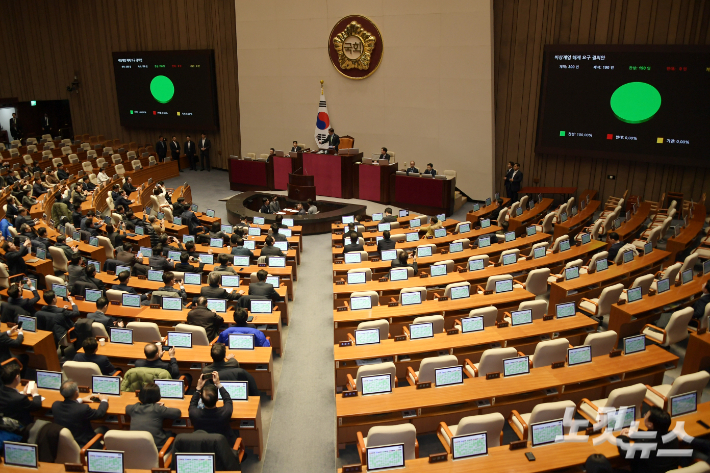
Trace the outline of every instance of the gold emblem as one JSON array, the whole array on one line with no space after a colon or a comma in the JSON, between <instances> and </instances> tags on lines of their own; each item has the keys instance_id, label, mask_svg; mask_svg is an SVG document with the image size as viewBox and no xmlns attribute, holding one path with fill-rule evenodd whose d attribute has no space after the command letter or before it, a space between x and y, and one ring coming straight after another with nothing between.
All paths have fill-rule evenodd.
<instances>
[{"instance_id":1,"label":"gold emblem","mask_svg":"<svg viewBox=\"0 0 710 473\"><path fill-rule=\"evenodd\" d=\"M345 30L338 34L333 39L333 44L338 56L339 64L342 69L354 69L367 70L370 66L371 56L375 46L376 41L376 37L365 30L355 20L347 25Z\"/></svg>"}]
</instances>

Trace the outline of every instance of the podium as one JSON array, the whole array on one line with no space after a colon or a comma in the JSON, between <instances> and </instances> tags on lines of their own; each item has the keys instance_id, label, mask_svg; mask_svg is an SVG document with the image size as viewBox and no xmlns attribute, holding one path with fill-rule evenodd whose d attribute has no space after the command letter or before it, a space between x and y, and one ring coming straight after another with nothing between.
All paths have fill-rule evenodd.
<instances>
[{"instance_id":1,"label":"podium","mask_svg":"<svg viewBox=\"0 0 710 473\"><path fill-rule=\"evenodd\" d=\"M292 200L301 201L305 201L309 199L316 200L316 188L314 184L314 176L312 175L297 174L289 173L288 192L288 198Z\"/></svg>"}]
</instances>

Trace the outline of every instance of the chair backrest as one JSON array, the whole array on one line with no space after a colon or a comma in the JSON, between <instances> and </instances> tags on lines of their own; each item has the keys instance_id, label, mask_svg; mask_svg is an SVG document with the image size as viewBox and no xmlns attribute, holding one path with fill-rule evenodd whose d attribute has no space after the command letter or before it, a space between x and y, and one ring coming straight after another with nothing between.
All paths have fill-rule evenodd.
<instances>
[{"instance_id":1,"label":"chair backrest","mask_svg":"<svg viewBox=\"0 0 710 473\"><path fill-rule=\"evenodd\" d=\"M124 469L146 469L157 468L159 464L158 452L152 434L146 431L111 429L104 436L104 443L107 450L130 452L130 454L124 456Z\"/></svg>"},{"instance_id":2,"label":"chair backrest","mask_svg":"<svg viewBox=\"0 0 710 473\"><path fill-rule=\"evenodd\" d=\"M502 261L504 256L511 254L514 254L518 257L515 259L518 259L520 255L520 250L517 248L513 248L515 249L511 249L505 250L501 253L499 261L503 262Z\"/></svg>"},{"instance_id":3,"label":"chair backrest","mask_svg":"<svg viewBox=\"0 0 710 473\"><path fill-rule=\"evenodd\" d=\"M487 307L474 309L469 312L469 317L480 316L484 317L484 327L494 326L495 325L498 313L498 309L494 306Z\"/></svg>"},{"instance_id":4,"label":"chair backrest","mask_svg":"<svg viewBox=\"0 0 710 473\"><path fill-rule=\"evenodd\" d=\"M697 263L699 257L697 253L692 253L685 258L682 265L680 269L681 274L685 271L689 269L693 269Z\"/></svg>"},{"instance_id":5,"label":"chair backrest","mask_svg":"<svg viewBox=\"0 0 710 473\"><path fill-rule=\"evenodd\" d=\"M516 214L516 209L520 207L520 203L521 202L517 201L513 203L510 208L510 215L515 216Z\"/></svg>"},{"instance_id":6,"label":"chair backrest","mask_svg":"<svg viewBox=\"0 0 710 473\"><path fill-rule=\"evenodd\" d=\"M533 368L537 368L546 366L550 366L553 362L566 361L567 349L569 346L569 341L565 338L557 338L559 339L543 341L537 344L533 357Z\"/></svg>"},{"instance_id":7,"label":"chair backrest","mask_svg":"<svg viewBox=\"0 0 710 473\"><path fill-rule=\"evenodd\" d=\"M66 361L62 367L62 371L65 373L66 377L74 381L81 386L92 386L92 376L97 375L102 375L101 371L97 364L92 362L84 362Z\"/></svg>"},{"instance_id":8,"label":"chair backrest","mask_svg":"<svg viewBox=\"0 0 710 473\"><path fill-rule=\"evenodd\" d=\"M133 330L133 338L134 342L148 343L160 341L162 338L157 324L153 322L141 322L131 321L125 327Z\"/></svg>"},{"instance_id":9,"label":"chair backrest","mask_svg":"<svg viewBox=\"0 0 710 473\"><path fill-rule=\"evenodd\" d=\"M472 434L480 432L487 432L487 444L488 448L500 446L500 439L505 421L503 414L497 413L484 414L466 417L460 420L457 428L456 435L461 435Z\"/></svg>"},{"instance_id":10,"label":"chair backrest","mask_svg":"<svg viewBox=\"0 0 710 473\"><path fill-rule=\"evenodd\" d=\"M450 297L451 295L452 288L459 287L464 287L466 286L470 288L470 283L468 282L459 282L457 283L453 283L449 284L445 287L444 296L445 297ZM448 272L448 267L447 270Z\"/></svg>"},{"instance_id":11,"label":"chair backrest","mask_svg":"<svg viewBox=\"0 0 710 473\"><path fill-rule=\"evenodd\" d=\"M623 284L620 283L615 285L604 288L598 300L598 306L596 315L600 317L609 313L611 309L611 305L618 302L620 296L624 288Z\"/></svg>"},{"instance_id":12,"label":"chair backrest","mask_svg":"<svg viewBox=\"0 0 710 473\"><path fill-rule=\"evenodd\" d=\"M552 249L553 252L558 250L559 248L560 243L565 240L569 240L569 235L564 235L555 239Z\"/></svg>"},{"instance_id":13,"label":"chair backrest","mask_svg":"<svg viewBox=\"0 0 710 473\"><path fill-rule=\"evenodd\" d=\"M79 163L79 159L77 155L75 154L70 154L69 156L69 160L71 164Z\"/></svg>"},{"instance_id":14,"label":"chair backrest","mask_svg":"<svg viewBox=\"0 0 710 473\"><path fill-rule=\"evenodd\" d=\"M52 159L52 162L55 167L59 166L58 165L58 164L62 164L63 161L61 157L56 157Z\"/></svg>"},{"instance_id":15,"label":"chair backrest","mask_svg":"<svg viewBox=\"0 0 710 473\"><path fill-rule=\"evenodd\" d=\"M66 282L60 277L52 275L45 275L45 284L47 288L52 288L52 285L55 284L66 285Z\"/></svg>"},{"instance_id":16,"label":"chair backrest","mask_svg":"<svg viewBox=\"0 0 710 473\"><path fill-rule=\"evenodd\" d=\"M648 236L646 241L652 243L652 247L656 247L657 242L660 238L661 235L662 227L657 226L657 227L652 228Z\"/></svg>"},{"instance_id":17,"label":"chair backrest","mask_svg":"<svg viewBox=\"0 0 710 473\"><path fill-rule=\"evenodd\" d=\"M537 404L532 411L528 423L528 439L532 439L532 424L535 423L548 421L563 418L565 413L566 409L571 408L574 410L576 407L575 402L567 400L569 401L561 401ZM565 433L568 433L569 427L564 428Z\"/></svg>"},{"instance_id":18,"label":"chair backrest","mask_svg":"<svg viewBox=\"0 0 710 473\"><path fill-rule=\"evenodd\" d=\"M372 329L376 328L379 329L379 334L380 340L384 340L388 339L389 335L389 323L387 319L381 319L379 320L367 321L359 323L357 327L358 330L368 329Z\"/></svg>"},{"instance_id":19,"label":"chair backrest","mask_svg":"<svg viewBox=\"0 0 710 473\"><path fill-rule=\"evenodd\" d=\"M140 160L136 159L135 159L131 161L131 165L133 169L134 170L138 170L141 168L141 164Z\"/></svg>"},{"instance_id":20,"label":"chair backrest","mask_svg":"<svg viewBox=\"0 0 710 473\"><path fill-rule=\"evenodd\" d=\"M123 176L125 173L126 172L124 167L123 164L117 164L115 167L115 172L121 176Z\"/></svg>"},{"instance_id":21,"label":"chair backrest","mask_svg":"<svg viewBox=\"0 0 710 473\"><path fill-rule=\"evenodd\" d=\"M435 383L435 369L444 368L459 365L458 359L456 355L446 355L444 356L440 356L428 357L421 360L418 375L418 380L420 383L429 382Z\"/></svg>"},{"instance_id":22,"label":"chair backrest","mask_svg":"<svg viewBox=\"0 0 710 473\"><path fill-rule=\"evenodd\" d=\"M504 274L502 275L497 275L491 276L488 278L485 290L495 290L495 285L497 281L501 281L509 279L513 279L512 275L508 274Z\"/></svg>"},{"instance_id":23,"label":"chair backrest","mask_svg":"<svg viewBox=\"0 0 710 473\"><path fill-rule=\"evenodd\" d=\"M33 164L33 160L31 156L29 154L25 154L23 157L25 164L31 165Z\"/></svg>"},{"instance_id":24,"label":"chair backrest","mask_svg":"<svg viewBox=\"0 0 710 473\"><path fill-rule=\"evenodd\" d=\"M443 315L430 315L424 316L417 317L413 320L413 324L424 323L432 323L433 331L434 334L438 333L442 333L444 330L444 319Z\"/></svg>"},{"instance_id":25,"label":"chair backrest","mask_svg":"<svg viewBox=\"0 0 710 473\"><path fill-rule=\"evenodd\" d=\"M594 254L590 260L588 267L588 273L590 274L595 272L596 270L596 265L597 261L608 258L608 252L606 251L601 251L601 252Z\"/></svg>"},{"instance_id":26,"label":"chair backrest","mask_svg":"<svg viewBox=\"0 0 710 473\"><path fill-rule=\"evenodd\" d=\"M520 304L518 310L526 310L530 309L532 312L532 320L542 319L547 312L548 306L548 302L545 300L533 300L531 301L525 301Z\"/></svg>"},{"instance_id":27,"label":"chair backrest","mask_svg":"<svg viewBox=\"0 0 710 473\"><path fill-rule=\"evenodd\" d=\"M485 350L482 354L478 366L478 377L485 377L486 374L490 372L497 372L504 373L503 359L512 358L517 356L517 350L513 347L507 347L505 348L493 348Z\"/></svg>"},{"instance_id":28,"label":"chair backrest","mask_svg":"<svg viewBox=\"0 0 710 473\"><path fill-rule=\"evenodd\" d=\"M693 315L694 311L693 307L688 307L674 312L665 328L666 332L666 339L663 345L668 346L684 340L689 337L688 328L688 324Z\"/></svg>"},{"instance_id":29,"label":"chair backrest","mask_svg":"<svg viewBox=\"0 0 710 473\"><path fill-rule=\"evenodd\" d=\"M620 248L614 261L616 265L622 264L623 260L624 253L628 251L632 251L634 253L634 257L638 255L638 250L633 244L627 243Z\"/></svg>"},{"instance_id":30,"label":"chair backrest","mask_svg":"<svg viewBox=\"0 0 710 473\"><path fill-rule=\"evenodd\" d=\"M707 371L703 370L698 372L679 376L675 379L669 391L666 395L667 398L680 394L683 394L693 392L697 392L699 400L701 397L704 389L710 379L710 375ZM670 402L668 407L670 411Z\"/></svg>"},{"instance_id":31,"label":"chair backrest","mask_svg":"<svg viewBox=\"0 0 710 473\"><path fill-rule=\"evenodd\" d=\"M531 271L528 273L525 286L526 290L537 296L545 294L548 288L548 283L547 281L550 276L550 268L540 268Z\"/></svg>"},{"instance_id":32,"label":"chair backrest","mask_svg":"<svg viewBox=\"0 0 710 473\"><path fill-rule=\"evenodd\" d=\"M66 428L62 428L60 431L57 446L57 454L54 463L60 464L69 463L81 463L81 456L80 454L81 448L74 439L70 430Z\"/></svg>"},{"instance_id":33,"label":"chair backrest","mask_svg":"<svg viewBox=\"0 0 710 473\"><path fill-rule=\"evenodd\" d=\"M529 200L529 195L524 195L520 200L520 206L523 210L524 211L527 209Z\"/></svg>"},{"instance_id":34,"label":"chair backrest","mask_svg":"<svg viewBox=\"0 0 710 473\"><path fill-rule=\"evenodd\" d=\"M108 334L104 325L100 323L94 322L92 324L92 336L99 337L104 337L108 340Z\"/></svg>"},{"instance_id":35,"label":"chair backrest","mask_svg":"<svg viewBox=\"0 0 710 473\"><path fill-rule=\"evenodd\" d=\"M351 294L351 297L362 297L367 296L371 297L371 303L373 307L379 305L379 294L375 291L356 291Z\"/></svg>"},{"instance_id":36,"label":"chair backrest","mask_svg":"<svg viewBox=\"0 0 710 473\"><path fill-rule=\"evenodd\" d=\"M424 302L427 298L427 291L426 287L411 287L409 288L404 288L400 290L399 298L399 302L401 305L402 295L403 293L416 292L420 292L421 301Z\"/></svg>"},{"instance_id":37,"label":"chair backrest","mask_svg":"<svg viewBox=\"0 0 710 473\"><path fill-rule=\"evenodd\" d=\"M568 212L567 211L567 203L563 203L558 209L557 211L557 215Z\"/></svg>"},{"instance_id":38,"label":"chair backrest","mask_svg":"<svg viewBox=\"0 0 710 473\"><path fill-rule=\"evenodd\" d=\"M359 268L355 269L352 269L348 270L348 274L353 273L365 273L366 277L366 281L371 281L372 279L372 272L371 268Z\"/></svg>"},{"instance_id":39,"label":"chair backrest","mask_svg":"<svg viewBox=\"0 0 710 473\"><path fill-rule=\"evenodd\" d=\"M529 256L534 255L534 252L536 248L543 247L547 249L548 248L550 243L546 241L542 241L544 242L537 243L532 246L530 251Z\"/></svg>"},{"instance_id":40,"label":"chair backrest","mask_svg":"<svg viewBox=\"0 0 710 473\"><path fill-rule=\"evenodd\" d=\"M391 389L394 389L395 385L396 369L394 362L386 362L375 364L362 366L358 368L356 379L356 388L358 392L362 392L362 382L361 380L363 376L367 376L383 374L391 374Z\"/></svg>"},{"instance_id":41,"label":"chair backrest","mask_svg":"<svg viewBox=\"0 0 710 473\"><path fill-rule=\"evenodd\" d=\"M592 357L607 355L616 347L618 339L618 334L612 330L607 330L609 331L590 333L585 339L583 345L591 346Z\"/></svg>"},{"instance_id":42,"label":"chair backrest","mask_svg":"<svg viewBox=\"0 0 710 473\"><path fill-rule=\"evenodd\" d=\"M646 274L648 275L643 275L636 278L632 284L630 288L640 287L642 290L642 294L647 294L654 280L654 274Z\"/></svg>"},{"instance_id":43,"label":"chair backrest","mask_svg":"<svg viewBox=\"0 0 710 473\"><path fill-rule=\"evenodd\" d=\"M181 332L187 332L192 333L192 340L193 346L196 345L206 346L210 344L210 341L207 335L206 331L204 327L192 325L184 323L179 323L174 327L176 331Z\"/></svg>"},{"instance_id":44,"label":"chair backrest","mask_svg":"<svg viewBox=\"0 0 710 473\"><path fill-rule=\"evenodd\" d=\"M660 278L661 279L668 278L671 285L674 283L679 273L683 263L678 262L664 269Z\"/></svg>"},{"instance_id":45,"label":"chair backrest","mask_svg":"<svg viewBox=\"0 0 710 473\"><path fill-rule=\"evenodd\" d=\"M610 392L606 402L605 407L610 407L619 408L625 406L636 406L636 412L641 413L641 405L644 399L647 390L644 384L639 383L629 386L615 389Z\"/></svg>"},{"instance_id":46,"label":"chair backrest","mask_svg":"<svg viewBox=\"0 0 710 473\"><path fill-rule=\"evenodd\" d=\"M98 242L100 246L104 247L107 259L113 259L114 257L114 248L109 238L102 236L98 236Z\"/></svg>"},{"instance_id":47,"label":"chair backrest","mask_svg":"<svg viewBox=\"0 0 710 473\"><path fill-rule=\"evenodd\" d=\"M68 271L67 264L68 266L68 261L66 255L62 249L51 246L48 248L52 257L54 269L64 273Z\"/></svg>"},{"instance_id":48,"label":"chair backrest","mask_svg":"<svg viewBox=\"0 0 710 473\"><path fill-rule=\"evenodd\" d=\"M404 452L405 460L414 460L416 457L415 453L416 435L416 429L414 425L410 423L404 423L404 424L384 426L376 426L369 429L366 441L366 447L372 447L383 446L401 443L404 444Z\"/></svg>"},{"instance_id":49,"label":"chair backrest","mask_svg":"<svg viewBox=\"0 0 710 473\"><path fill-rule=\"evenodd\" d=\"M583 266L583 260L581 259L577 259L570 261L565 264L565 269L570 268Z\"/></svg>"},{"instance_id":50,"label":"chair backrest","mask_svg":"<svg viewBox=\"0 0 710 473\"><path fill-rule=\"evenodd\" d=\"M498 218L496 221L500 224L501 224L506 221L507 218L510 211L511 210L507 207L500 211Z\"/></svg>"}]
</instances>

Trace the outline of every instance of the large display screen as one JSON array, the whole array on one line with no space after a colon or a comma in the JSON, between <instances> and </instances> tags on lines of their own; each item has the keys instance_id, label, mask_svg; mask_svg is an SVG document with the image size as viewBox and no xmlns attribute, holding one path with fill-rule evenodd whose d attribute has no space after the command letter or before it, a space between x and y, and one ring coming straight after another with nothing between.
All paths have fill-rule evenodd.
<instances>
[{"instance_id":1,"label":"large display screen","mask_svg":"<svg viewBox=\"0 0 710 473\"><path fill-rule=\"evenodd\" d=\"M180 51L155 51L113 52L113 60L120 119L121 126L131 127L172 128L182 129L213 130L218 127L213 50L182 50ZM200 137L192 137L195 141Z\"/></svg>"},{"instance_id":2,"label":"large display screen","mask_svg":"<svg viewBox=\"0 0 710 473\"><path fill-rule=\"evenodd\" d=\"M710 135L706 132L710 119L710 48L705 46L614 46L550 45L545 47L543 77L538 122L536 152L591 157L620 158L710 166Z\"/></svg>"}]
</instances>

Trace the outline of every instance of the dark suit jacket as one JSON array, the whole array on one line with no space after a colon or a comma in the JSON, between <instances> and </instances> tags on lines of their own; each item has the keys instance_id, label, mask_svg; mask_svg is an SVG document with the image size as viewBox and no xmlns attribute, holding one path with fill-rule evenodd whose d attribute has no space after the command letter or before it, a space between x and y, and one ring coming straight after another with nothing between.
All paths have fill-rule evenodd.
<instances>
[{"instance_id":1,"label":"dark suit jacket","mask_svg":"<svg viewBox=\"0 0 710 473\"><path fill-rule=\"evenodd\" d=\"M216 371L221 374L223 371L232 369L239 368L239 364L235 357L231 359L219 362L214 362L211 364L205 366L202 370L202 374L208 374Z\"/></svg>"},{"instance_id":2,"label":"dark suit jacket","mask_svg":"<svg viewBox=\"0 0 710 473\"><path fill-rule=\"evenodd\" d=\"M272 284L264 282L257 282L249 284L249 295L258 296L264 296L269 298L274 302L282 302L283 298L277 293Z\"/></svg>"},{"instance_id":3,"label":"dark suit jacket","mask_svg":"<svg viewBox=\"0 0 710 473\"><path fill-rule=\"evenodd\" d=\"M219 315L214 313L206 307L197 307L197 308L190 310L187 315L187 322L188 324L205 328L207 334L208 340L212 340L218 336L220 328L224 322L224 319Z\"/></svg>"},{"instance_id":4,"label":"dark suit jacket","mask_svg":"<svg viewBox=\"0 0 710 473\"><path fill-rule=\"evenodd\" d=\"M6 417L14 419L26 426L34 421L30 413L41 408L41 396L34 396L32 401L25 395L12 388L0 384L0 412Z\"/></svg>"},{"instance_id":5,"label":"dark suit jacket","mask_svg":"<svg viewBox=\"0 0 710 473\"><path fill-rule=\"evenodd\" d=\"M282 251L282 250L274 246L269 246L265 245L261 250L261 256L285 256Z\"/></svg>"},{"instance_id":6,"label":"dark suit jacket","mask_svg":"<svg viewBox=\"0 0 710 473\"><path fill-rule=\"evenodd\" d=\"M200 150L203 147L202 143L202 139L200 138L197 142L197 146L199 151L200 151L200 155L205 155L203 156L209 157L210 150L211 146L211 143L209 139L205 139L205 143L204 145L205 151Z\"/></svg>"},{"instance_id":7,"label":"dark suit jacket","mask_svg":"<svg viewBox=\"0 0 710 473\"><path fill-rule=\"evenodd\" d=\"M203 286L200 291L200 295L208 298L215 299L237 300L241 297L237 292L233 293L221 287Z\"/></svg>"},{"instance_id":8,"label":"dark suit jacket","mask_svg":"<svg viewBox=\"0 0 710 473\"><path fill-rule=\"evenodd\" d=\"M109 360L107 356L101 355L89 355L85 353L81 352L76 354L73 361L80 362L88 362L95 363L100 369L102 374L108 376L112 375L116 370L115 368Z\"/></svg>"},{"instance_id":9,"label":"dark suit jacket","mask_svg":"<svg viewBox=\"0 0 710 473\"><path fill-rule=\"evenodd\" d=\"M361 244L348 244L350 245L345 245L343 249L343 253L353 252L360 251L364 251L364 246Z\"/></svg>"},{"instance_id":10,"label":"dark suit jacket","mask_svg":"<svg viewBox=\"0 0 710 473\"><path fill-rule=\"evenodd\" d=\"M201 393L196 390L190 401L189 414L190 419L193 425L196 430L203 430L209 433L221 434L225 436L228 442L232 445L236 442L237 437L232 430L230 425L233 408L231 398L228 391L223 387L219 390L222 398L223 405L212 409L198 409L198 402L201 398Z\"/></svg>"},{"instance_id":11,"label":"dark suit jacket","mask_svg":"<svg viewBox=\"0 0 710 473\"><path fill-rule=\"evenodd\" d=\"M659 449L676 449L680 446L678 439L674 437L670 442L663 443L661 434L656 431L656 437L648 439L633 439L633 443L647 443L656 444L656 448L650 452L649 458L643 459L641 457L640 450L635 451L632 459L626 460L629 464L632 473L662 473L674 470L678 468L679 462L677 457L665 457L656 455ZM617 441L622 441L627 444L631 443L631 439L627 436L621 435L617 437ZM622 449L621 445L617 443L619 453L622 458L626 458L627 450Z\"/></svg>"},{"instance_id":12,"label":"dark suit jacket","mask_svg":"<svg viewBox=\"0 0 710 473\"><path fill-rule=\"evenodd\" d=\"M397 222L399 218L393 215L384 215L381 221L381 223L386 223Z\"/></svg>"},{"instance_id":13,"label":"dark suit jacket","mask_svg":"<svg viewBox=\"0 0 710 473\"><path fill-rule=\"evenodd\" d=\"M13 357L10 351L10 348L16 349L22 346L24 335L18 334L16 338L12 338L7 334L7 330L0 333L0 362L4 361Z\"/></svg>"},{"instance_id":14,"label":"dark suit jacket","mask_svg":"<svg viewBox=\"0 0 710 473\"><path fill-rule=\"evenodd\" d=\"M98 408L94 409L87 404L83 403L79 403L73 400L66 400L62 401L55 401L52 405L52 413L54 417L54 422L69 429L77 443L82 447L92 439L95 434L90 421L104 417L108 407L108 402L100 402Z\"/></svg>"},{"instance_id":15,"label":"dark suit jacket","mask_svg":"<svg viewBox=\"0 0 710 473\"><path fill-rule=\"evenodd\" d=\"M388 154L383 154L385 155L380 154L379 157L379 159L385 159L389 161L390 159L390 155Z\"/></svg>"},{"instance_id":16,"label":"dark suit jacket","mask_svg":"<svg viewBox=\"0 0 710 473\"><path fill-rule=\"evenodd\" d=\"M35 310L34 308L35 304L39 301L40 297L36 289L32 291L33 293L33 298L25 298L21 297L16 299L14 298L9 298L7 303L14 306L19 306L30 314L34 314Z\"/></svg>"},{"instance_id":17,"label":"dark suit jacket","mask_svg":"<svg viewBox=\"0 0 710 473\"><path fill-rule=\"evenodd\" d=\"M302 148L300 147L292 147L290 150L290 152L301 152L302 150Z\"/></svg>"},{"instance_id":18,"label":"dark suit jacket","mask_svg":"<svg viewBox=\"0 0 710 473\"><path fill-rule=\"evenodd\" d=\"M418 274L418 266L416 262L412 262L411 264L403 264L398 260L400 259L396 259L391 261L391 267L393 268L408 267L412 267L414 271L414 275Z\"/></svg>"},{"instance_id":19,"label":"dark suit jacket","mask_svg":"<svg viewBox=\"0 0 710 473\"><path fill-rule=\"evenodd\" d=\"M60 180L60 181L68 178L69 174L64 170L63 169L59 169L58 171L57 169L57 176Z\"/></svg>"},{"instance_id":20,"label":"dark suit jacket","mask_svg":"<svg viewBox=\"0 0 710 473\"><path fill-rule=\"evenodd\" d=\"M36 316L44 322L45 330L54 332L55 342L59 342L61 339L74 324L73 318L78 317L80 314L76 305L74 303L71 310L56 306L44 306L41 310L37 311ZM63 300L59 302L63 304Z\"/></svg>"},{"instance_id":21,"label":"dark suit jacket","mask_svg":"<svg viewBox=\"0 0 710 473\"><path fill-rule=\"evenodd\" d=\"M174 264L169 263L167 259L161 256L150 256L149 259L149 264L152 269L159 270L168 271L174 269Z\"/></svg>"},{"instance_id":22,"label":"dark suit jacket","mask_svg":"<svg viewBox=\"0 0 710 473\"><path fill-rule=\"evenodd\" d=\"M521 186L521 182L523 178L523 174L522 171L518 170L513 177L511 174L511 176L513 180L510 184L510 190L513 192L517 192L520 190Z\"/></svg>"},{"instance_id":23,"label":"dark suit jacket","mask_svg":"<svg viewBox=\"0 0 710 473\"><path fill-rule=\"evenodd\" d=\"M125 182L123 186L123 188L126 192L128 196L129 195L137 190L138 189L131 184L132 183L126 182Z\"/></svg>"},{"instance_id":24,"label":"dark suit jacket","mask_svg":"<svg viewBox=\"0 0 710 473\"><path fill-rule=\"evenodd\" d=\"M618 255L619 250L626 244L622 241L619 242L611 245L609 250L608 251L608 255L607 259L613 262L616 258Z\"/></svg>"},{"instance_id":25,"label":"dark suit jacket","mask_svg":"<svg viewBox=\"0 0 710 473\"><path fill-rule=\"evenodd\" d=\"M128 198L121 196L113 203L117 206L121 205L127 210L128 210L131 204L131 202Z\"/></svg>"},{"instance_id":26,"label":"dark suit jacket","mask_svg":"<svg viewBox=\"0 0 710 473\"><path fill-rule=\"evenodd\" d=\"M190 157L192 157L195 155L197 148L196 142L192 141L186 141L183 146L185 154Z\"/></svg>"},{"instance_id":27,"label":"dark suit jacket","mask_svg":"<svg viewBox=\"0 0 710 473\"><path fill-rule=\"evenodd\" d=\"M165 157L167 153L167 146L165 141L159 141L156 143L155 150L159 157L164 158L166 158Z\"/></svg>"},{"instance_id":28,"label":"dark suit jacket","mask_svg":"<svg viewBox=\"0 0 710 473\"><path fill-rule=\"evenodd\" d=\"M238 455L236 451L232 450L234 444L229 444L228 439L221 435L208 433L201 430L197 430L191 433L185 433L177 435L174 445L173 451L188 453L215 453L215 471L240 471L241 469ZM170 468L174 472L177 466L177 457L174 454Z\"/></svg>"},{"instance_id":29,"label":"dark suit jacket","mask_svg":"<svg viewBox=\"0 0 710 473\"><path fill-rule=\"evenodd\" d=\"M513 168L511 168L506 172L505 177L506 179L504 183L505 188L509 190L511 182L507 179L510 179L511 178L514 171Z\"/></svg>"},{"instance_id":30,"label":"dark suit jacket","mask_svg":"<svg viewBox=\"0 0 710 473\"><path fill-rule=\"evenodd\" d=\"M379 239L377 246L380 253L385 250L388 250L395 249L395 246L396 242L390 239L384 239L380 240Z\"/></svg>"},{"instance_id":31,"label":"dark suit jacket","mask_svg":"<svg viewBox=\"0 0 710 473\"><path fill-rule=\"evenodd\" d=\"M435 169L430 170L426 169L423 174L432 174L430 175L435 176L437 174Z\"/></svg>"},{"instance_id":32,"label":"dark suit jacket","mask_svg":"<svg viewBox=\"0 0 710 473\"><path fill-rule=\"evenodd\" d=\"M418 168L414 167L409 167L411 168L407 168L406 171L407 174L412 173L419 173L419 172Z\"/></svg>"},{"instance_id":33,"label":"dark suit jacket","mask_svg":"<svg viewBox=\"0 0 710 473\"><path fill-rule=\"evenodd\" d=\"M327 143L328 143L329 146L333 146L337 152L339 147L340 139L338 135L334 133L332 134L334 135L328 135L325 140L321 141L322 144Z\"/></svg>"},{"instance_id":34,"label":"dark suit jacket","mask_svg":"<svg viewBox=\"0 0 710 473\"><path fill-rule=\"evenodd\" d=\"M110 328L113 327L117 319L115 317L109 316L102 312L98 311L89 314L86 316L94 322L101 323L105 328L108 334ZM120 290L122 289L117 289L118 285L114 286L113 285L113 289ZM131 288L129 288L133 290L135 294L135 289Z\"/></svg>"},{"instance_id":35,"label":"dark suit jacket","mask_svg":"<svg viewBox=\"0 0 710 473\"><path fill-rule=\"evenodd\" d=\"M163 429L163 423L164 419L170 419L174 420L181 417L181 413L180 409L167 407L156 404L144 404L139 403L126 406L126 414L131 417L131 430L140 431L149 431L153 437L156 447L160 450L163 446L169 437L168 433Z\"/></svg>"},{"instance_id":36,"label":"dark suit jacket","mask_svg":"<svg viewBox=\"0 0 710 473\"><path fill-rule=\"evenodd\" d=\"M242 246L238 247L232 247L231 253L232 255L243 256L248 256L251 258L255 257L254 256L253 252L249 249Z\"/></svg>"},{"instance_id":37,"label":"dark suit jacket","mask_svg":"<svg viewBox=\"0 0 710 473\"><path fill-rule=\"evenodd\" d=\"M270 214L272 213L271 209L267 206L266 205L262 205L259 213Z\"/></svg>"},{"instance_id":38,"label":"dark suit jacket","mask_svg":"<svg viewBox=\"0 0 710 473\"><path fill-rule=\"evenodd\" d=\"M13 138L16 139L18 138L17 134L18 130L18 124L17 119L13 118L10 118L9 123L10 121L10 131L12 135Z\"/></svg>"},{"instance_id":39,"label":"dark suit jacket","mask_svg":"<svg viewBox=\"0 0 710 473\"><path fill-rule=\"evenodd\" d=\"M176 358L170 358L169 362L164 361L160 359L156 360L149 361L144 359L140 359L135 361L135 366L138 367L156 368L163 369L167 371L171 374L172 379L177 379L180 377L178 364Z\"/></svg>"},{"instance_id":40,"label":"dark suit jacket","mask_svg":"<svg viewBox=\"0 0 710 473\"><path fill-rule=\"evenodd\" d=\"M706 305L710 302L710 294L703 294L699 299L694 302L692 307L694 308L693 318L698 319L703 317Z\"/></svg>"},{"instance_id":41,"label":"dark suit jacket","mask_svg":"<svg viewBox=\"0 0 710 473\"><path fill-rule=\"evenodd\" d=\"M180 145L179 142L175 141L176 142L171 141L169 145L171 152L173 156L179 156L180 149Z\"/></svg>"}]
</instances>

